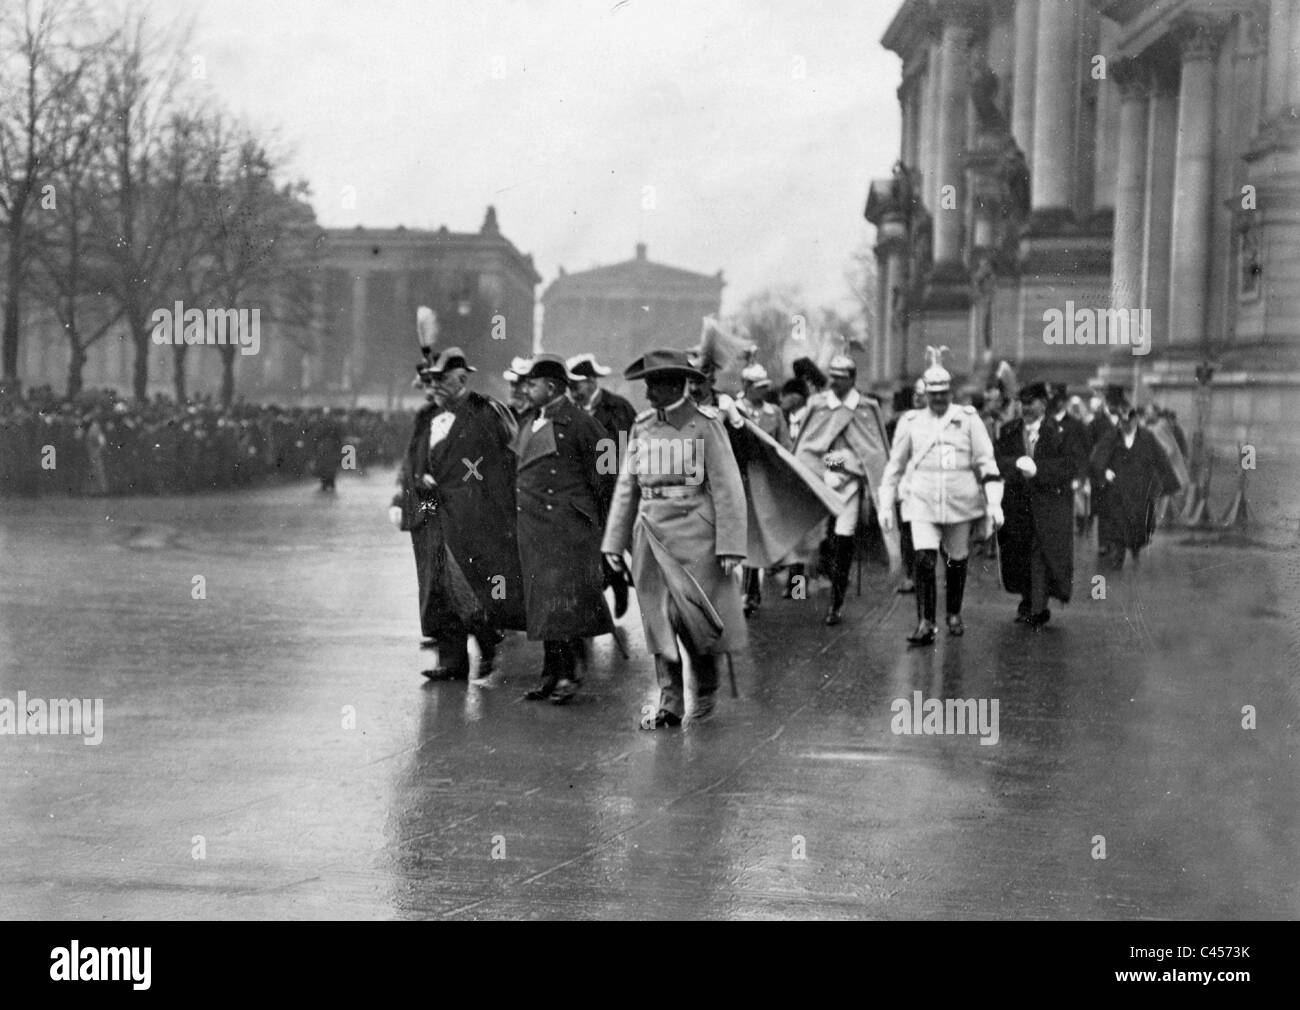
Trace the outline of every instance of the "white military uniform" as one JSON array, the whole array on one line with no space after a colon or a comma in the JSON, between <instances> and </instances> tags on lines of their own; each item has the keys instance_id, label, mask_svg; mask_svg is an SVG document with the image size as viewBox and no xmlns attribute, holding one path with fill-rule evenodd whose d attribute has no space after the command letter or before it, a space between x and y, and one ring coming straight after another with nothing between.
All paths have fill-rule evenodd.
<instances>
[{"instance_id":1,"label":"white military uniform","mask_svg":"<svg viewBox=\"0 0 1300 1010\"><path fill-rule=\"evenodd\" d=\"M1001 479L988 432L974 407L953 404L939 417L927 408L907 411L898 422L879 497L882 514L892 510L895 500L900 500L902 520L912 523L913 544L917 550L937 550L941 539L950 557L958 561L966 556L971 524L986 514L986 500L982 485L988 479ZM904 491L899 498L900 482Z\"/></svg>"}]
</instances>

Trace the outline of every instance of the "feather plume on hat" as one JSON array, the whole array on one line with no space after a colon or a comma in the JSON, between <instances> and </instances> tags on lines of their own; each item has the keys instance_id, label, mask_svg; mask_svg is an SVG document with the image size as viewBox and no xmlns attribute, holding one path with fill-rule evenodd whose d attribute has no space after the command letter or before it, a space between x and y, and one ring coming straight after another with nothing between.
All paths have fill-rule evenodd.
<instances>
[{"instance_id":1,"label":"feather plume on hat","mask_svg":"<svg viewBox=\"0 0 1300 1010\"><path fill-rule=\"evenodd\" d=\"M426 306L418 306L417 311L417 334L420 347L425 357L430 357L437 338L438 329L436 316L433 310Z\"/></svg>"},{"instance_id":2,"label":"feather plume on hat","mask_svg":"<svg viewBox=\"0 0 1300 1010\"><path fill-rule=\"evenodd\" d=\"M1005 360L1001 360L994 372L990 384L995 384L1001 387L1008 401L1014 401L1019 395L1019 384L1017 375L1011 364Z\"/></svg>"},{"instance_id":3,"label":"feather plume on hat","mask_svg":"<svg viewBox=\"0 0 1300 1010\"><path fill-rule=\"evenodd\" d=\"M701 336L698 345L690 351L690 356L697 367L706 372L720 373L727 368L729 364L744 356L752 345L750 341L725 329L716 317L710 315L702 318Z\"/></svg>"}]
</instances>

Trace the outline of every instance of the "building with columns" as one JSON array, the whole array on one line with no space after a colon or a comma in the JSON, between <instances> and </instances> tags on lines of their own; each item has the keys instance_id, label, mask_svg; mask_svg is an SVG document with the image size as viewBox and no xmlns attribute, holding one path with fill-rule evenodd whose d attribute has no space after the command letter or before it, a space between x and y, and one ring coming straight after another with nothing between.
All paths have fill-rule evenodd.
<instances>
[{"instance_id":1,"label":"building with columns","mask_svg":"<svg viewBox=\"0 0 1300 1010\"><path fill-rule=\"evenodd\" d=\"M1017 364L1020 376L1084 384L1123 383L1142 402L1169 407L1225 454L1248 441L1272 459L1300 460L1300 89L1300 0L905 0L881 41L902 58L902 144L892 178L872 183L865 216L877 227L880 334L871 351L870 374L884 386L920 374L926 345L948 345L953 372L980 382L1002 358ZM1149 354L1134 353L1133 343L1087 342L1088 338L1119 339L1119 312L1149 330Z\"/></svg>"},{"instance_id":2,"label":"building with columns","mask_svg":"<svg viewBox=\"0 0 1300 1010\"><path fill-rule=\"evenodd\" d=\"M419 353L415 322L418 305L433 307L440 323L439 347L460 345L478 370L473 387L502 397L509 393L501 374L513 357L530 354L534 337L535 288L541 279L529 255L522 254L499 230L495 210L489 206L479 231L353 228L321 230L317 257L300 293L277 291L267 299L251 299L261 309L260 348L256 355L235 354L235 393L253 402L361 404L380 408L419 399L410 387ZM53 318L34 307L27 322L32 337L24 341L21 373L27 386L65 388L69 351ZM134 349L120 326L91 348L83 373L86 386L130 392ZM221 385L221 361L216 346L188 347L185 363L189 395L216 395ZM171 347L150 346L149 392L173 393L174 352ZM296 324L289 328L276 320L288 317Z\"/></svg>"},{"instance_id":3,"label":"building with columns","mask_svg":"<svg viewBox=\"0 0 1300 1010\"><path fill-rule=\"evenodd\" d=\"M569 274L561 266L558 276L543 292L543 345L548 351L569 356L584 352L593 352L601 363L615 369L608 382L615 389L625 388L620 371L646 350L665 346L685 348L699 341L703 316L719 314L724 281L721 271L709 276L649 261L645 243L636 244L634 259Z\"/></svg>"}]
</instances>

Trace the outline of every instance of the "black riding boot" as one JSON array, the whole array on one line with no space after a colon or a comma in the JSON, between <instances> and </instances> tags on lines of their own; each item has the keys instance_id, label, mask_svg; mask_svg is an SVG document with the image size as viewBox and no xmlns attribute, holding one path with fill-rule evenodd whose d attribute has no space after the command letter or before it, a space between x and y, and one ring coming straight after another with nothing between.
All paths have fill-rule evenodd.
<instances>
[{"instance_id":1,"label":"black riding boot","mask_svg":"<svg viewBox=\"0 0 1300 1010\"><path fill-rule=\"evenodd\" d=\"M919 550L916 554L916 591L918 622L916 631L906 639L910 644L925 645L932 644L935 639L935 619L937 599L936 571L937 559L937 550Z\"/></svg>"},{"instance_id":2,"label":"black riding boot","mask_svg":"<svg viewBox=\"0 0 1300 1010\"><path fill-rule=\"evenodd\" d=\"M947 564L945 582L947 624L950 635L959 636L964 633L964 626L960 617L967 574L968 559L954 560L950 558Z\"/></svg>"},{"instance_id":3,"label":"black riding boot","mask_svg":"<svg viewBox=\"0 0 1300 1010\"><path fill-rule=\"evenodd\" d=\"M827 613L825 620L826 626L832 626L842 622L841 612L844 602L853 558L854 540L852 536L835 535L833 561L830 574L832 583L832 604Z\"/></svg>"}]
</instances>

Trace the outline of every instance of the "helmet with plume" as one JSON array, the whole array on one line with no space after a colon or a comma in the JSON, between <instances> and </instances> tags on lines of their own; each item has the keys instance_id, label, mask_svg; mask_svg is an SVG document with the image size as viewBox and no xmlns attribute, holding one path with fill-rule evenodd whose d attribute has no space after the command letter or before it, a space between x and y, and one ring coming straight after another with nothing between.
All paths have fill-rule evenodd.
<instances>
[{"instance_id":1,"label":"helmet with plume","mask_svg":"<svg viewBox=\"0 0 1300 1010\"><path fill-rule=\"evenodd\" d=\"M951 389L951 375L942 365L942 355L950 349L946 346L937 347L929 346L925 349L928 366L923 374L926 392L945 392Z\"/></svg>"}]
</instances>

